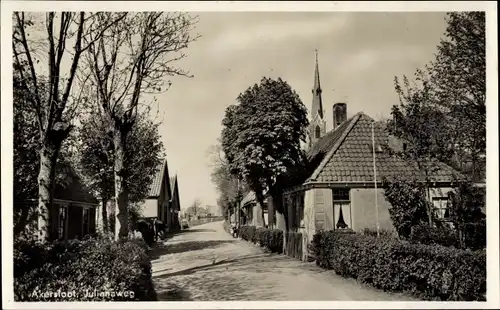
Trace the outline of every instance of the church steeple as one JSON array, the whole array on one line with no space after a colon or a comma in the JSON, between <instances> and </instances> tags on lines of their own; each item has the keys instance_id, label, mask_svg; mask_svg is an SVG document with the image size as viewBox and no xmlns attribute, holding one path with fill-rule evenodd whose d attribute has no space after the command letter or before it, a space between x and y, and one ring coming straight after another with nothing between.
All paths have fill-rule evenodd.
<instances>
[{"instance_id":1,"label":"church steeple","mask_svg":"<svg viewBox=\"0 0 500 310\"><path fill-rule=\"evenodd\" d=\"M313 98L312 99L311 120L308 131L309 141L308 146L309 148L321 138L326 132L326 123L324 119L322 101L322 92L320 84L319 70L318 59L318 53L316 49L315 51L316 60L315 64L314 81L314 85L312 91Z\"/></svg>"},{"instance_id":2,"label":"church steeple","mask_svg":"<svg viewBox=\"0 0 500 310\"><path fill-rule=\"evenodd\" d=\"M322 98L321 94L322 92L320 84L319 70L318 59L318 52L319 51L315 50L316 59L314 77L314 85L312 90L313 96L312 108L311 113L312 113L312 117L315 117L317 113L319 114L320 118L323 118L323 113Z\"/></svg>"}]
</instances>

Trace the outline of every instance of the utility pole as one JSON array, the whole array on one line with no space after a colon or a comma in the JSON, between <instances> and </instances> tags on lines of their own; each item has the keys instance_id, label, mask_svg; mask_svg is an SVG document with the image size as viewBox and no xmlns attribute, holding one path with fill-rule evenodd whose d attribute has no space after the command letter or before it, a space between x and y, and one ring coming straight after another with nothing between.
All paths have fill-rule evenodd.
<instances>
[{"instance_id":1,"label":"utility pole","mask_svg":"<svg viewBox=\"0 0 500 310\"><path fill-rule=\"evenodd\" d=\"M377 182L376 161L376 154L375 156L376 151L375 147L374 128L374 121L372 121L371 125L372 135L372 139L373 159L374 181L374 193L375 197L376 217L376 221L377 237L381 236L380 235L379 214L378 206L377 193Z\"/></svg>"}]
</instances>

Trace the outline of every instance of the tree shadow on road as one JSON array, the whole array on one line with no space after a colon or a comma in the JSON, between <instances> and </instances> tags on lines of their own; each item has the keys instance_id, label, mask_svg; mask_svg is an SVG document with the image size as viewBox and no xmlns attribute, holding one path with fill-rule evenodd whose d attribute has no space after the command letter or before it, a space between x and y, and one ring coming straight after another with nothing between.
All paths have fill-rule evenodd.
<instances>
[{"instance_id":1,"label":"tree shadow on road","mask_svg":"<svg viewBox=\"0 0 500 310\"><path fill-rule=\"evenodd\" d=\"M189 241L176 243L166 244L162 244L155 247L149 252L151 260L156 259L163 255L186 252L189 251L193 251L216 247L225 244L230 243L236 240L211 240L209 241Z\"/></svg>"},{"instance_id":2,"label":"tree shadow on road","mask_svg":"<svg viewBox=\"0 0 500 310\"><path fill-rule=\"evenodd\" d=\"M200 228L196 229L190 228L188 229L182 230L174 232L170 232L166 234L165 240L167 240L175 236L190 233L194 233L199 232L197 233L210 232L215 232L218 230L212 229L206 229Z\"/></svg>"},{"instance_id":3,"label":"tree shadow on road","mask_svg":"<svg viewBox=\"0 0 500 310\"><path fill-rule=\"evenodd\" d=\"M158 279L171 277L178 276L190 275L202 270L206 271L213 268L216 268L222 265L227 269L232 266L252 265L262 258L267 258L271 256L277 256L274 254L261 253L263 254L251 255L238 257L231 259L223 259L218 261L214 261L210 263L186 269L170 273L166 273L158 276L153 276L153 278L158 278Z\"/></svg>"},{"instance_id":4,"label":"tree shadow on road","mask_svg":"<svg viewBox=\"0 0 500 310\"><path fill-rule=\"evenodd\" d=\"M175 284L168 284L167 287L159 288L157 288L158 292L157 291L157 296L159 301L192 301L192 299L189 292Z\"/></svg>"}]
</instances>

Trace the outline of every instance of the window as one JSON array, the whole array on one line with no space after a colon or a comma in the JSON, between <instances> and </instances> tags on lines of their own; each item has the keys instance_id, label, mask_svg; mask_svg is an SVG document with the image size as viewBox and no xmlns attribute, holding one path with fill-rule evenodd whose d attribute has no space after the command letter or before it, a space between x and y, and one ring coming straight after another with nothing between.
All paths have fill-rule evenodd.
<instances>
[{"instance_id":1,"label":"window","mask_svg":"<svg viewBox=\"0 0 500 310\"><path fill-rule=\"evenodd\" d=\"M88 208L83 208L83 212L82 231L82 236L89 234L90 230L90 213Z\"/></svg>"},{"instance_id":2,"label":"window","mask_svg":"<svg viewBox=\"0 0 500 310\"><path fill-rule=\"evenodd\" d=\"M351 216L350 193L350 189L333 189L334 226L333 229L342 229L351 228Z\"/></svg>"},{"instance_id":3,"label":"window","mask_svg":"<svg viewBox=\"0 0 500 310\"><path fill-rule=\"evenodd\" d=\"M61 206L59 207L58 222L58 239L60 240L65 239L66 231L67 210L67 207L65 206Z\"/></svg>"},{"instance_id":4,"label":"window","mask_svg":"<svg viewBox=\"0 0 500 310\"><path fill-rule=\"evenodd\" d=\"M315 138L320 138L321 134L321 130L318 124L315 129Z\"/></svg>"},{"instance_id":5,"label":"window","mask_svg":"<svg viewBox=\"0 0 500 310\"><path fill-rule=\"evenodd\" d=\"M449 219L450 216L449 211L448 201L449 201L448 197L435 197L431 199L438 219L445 220Z\"/></svg>"}]
</instances>

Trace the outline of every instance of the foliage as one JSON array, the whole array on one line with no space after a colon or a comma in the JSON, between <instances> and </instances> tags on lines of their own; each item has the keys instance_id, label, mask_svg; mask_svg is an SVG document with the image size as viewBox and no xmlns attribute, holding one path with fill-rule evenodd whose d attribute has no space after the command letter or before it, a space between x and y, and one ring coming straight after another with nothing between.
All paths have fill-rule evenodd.
<instances>
[{"instance_id":1,"label":"foliage","mask_svg":"<svg viewBox=\"0 0 500 310\"><path fill-rule=\"evenodd\" d=\"M483 212L485 205L485 189L474 187L472 183L468 182L460 182L456 188L451 192L449 193L450 201L449 205L450 213L450 220L457 229L459 233L460 245L462 247L475 249L480 248L484 248L486 245L486 216Z\"/></svg>"},{"instance_id":2,"label":"foliage","mask_svg":"<svg viewBox=\"0 0 500 310\"><path fill-rule=\"evenodd\" d=\"M16 301L96 301L157 300L152 281L150 258L146 252L148 248L146 244L140 240L113 242L106 238L98 239L88 238L82 241L71 240L67 246L59 243L48 244L24 243L17 243L14 250L14 289ZM130 296L107 296L85 297L86 292L94 293L94 289L100 292L113 292L117 293L131 292ZM57 296L45 297L40 294L47 292L59 292L75 292L74 297Z\"/></svg>"},{"instance_id":3,"label":"foliage","mask_svg":"<svg viewBox=\"0 0 500 310\"><path fill-rule=\"evenodd\" d=\"M146 113L138 114L137 122L127 137L127 147L124 159L128 168L129 179L127 185L129 193L129 201L133 204L141 201L147 198L149 188L165 156L164 149L159 130L160 123L151 120ZM114 157L113 138L106 120L98 114L92 114L79 129L80 148L79 153L79 164L89 184L103 199L108 200L114 196Z\"/></svg>"},{"instance_id":4,"label":"foliage","mask_svg":"<svg viewBox=\"0 0 500 310\"><path fill-rule=\"evenodd\" d=\"M413 226L409 237L409 241L432 245L432 244L436 244L444 246L452 246L458 248L460 248L459 240L458 240L456 232L451 228L445 225L440 225L439 227L431 226L424 224Z\"/></svg>"},{"instance_id":5,"label":"foliage","mask_svg":"<svg viewBox=\"0 0 500 310\"><path fill-rule=\"evenodd\" d=\"M485 12L453 12L447 14L447 29L437 49L436 58L424 69L417 70L415 83L410 83L407 77L403 76L403 85L395 78L396 90L400 98L400 105L393 108L389 129L400 138L404 138L408 143L406 154L422 163L435 159L443 161L457 168L466 169L466 162L472 162L472 171L468 171L474 180L481 179L480 155L485 154L486 126L486 112L485 105L486 89Z\"/></svg>"},{"instance_id":6,"label":"foliage","mask_svg":"<svg viewBox=\"0 0 500 310\"><path fill-rule=\"evenodd\" d=\"M231 174L229 165L223 154L221 144L219 143L212 146L209 151L209 155L211 156L212 165L213 169L211 175L211 181L216 187L219 196L218 197L217 202L222 214L226 217L228 210L232 214L242 199L249 191L248 185L242 180L238 180L236 175Z\"/></svg>"},{"instance_id":7,"label":"foliage","mask_svg":"<svg viewBox=\"0 0 500 310\"><path fill-rule=\"evenodd\" d=\"M270 229L261 227L257 228L254 226L241 226L239 231L240 237L244 240L258 244L273 253L282 253L283 249L283 231L275 229Z\"/></svg>"},{"instance_id":8,"label":"foliage","mask_svg":"<svg viewBox=\"0 0 500 310\"><path fill-rule=\"evenodd\" d=\"M26 98L24 102L31 113L29 122L32 126L35 122L38 133L33 137L38 138L38 198L38 216L48 222L49 209L53 199L56 165L62 145L71 133L74 127L72 122L79 111L81 104L87 100L82 91L75 91L76 88L84 87L88 80L79 74L79 63L82 55L93 42L87 39L90 34L97 38L102 35L102 30L110 24L95 23L94 15L83 12L62 12L58 14L54 12L38 13L15 12L13 16L13 26L12 38L14 74L17 78L16 82L22 91L26 92ZM46 225L40 231L40 235L44 240L49 234ZM40 61L46 60L48 65L44 73L41 68ZM99 24L89 32L88 24ZM31 33L36 33L40 30L42 35L29 37ZM117 20L108 20L112 25ZM64 72L65 67L70 70ZM67 65L61 65L67 61Z\"/></svg>"},{"instance_id":9,"label":"foliage","mask_svg":"<svg viewBox=\"0 0 500 310\"><path fill-rule=\"evenodd\" d=\"M410 235L412 227L427 222L427 213L431 208L430 203L426 200L424 186L419 182L415 180L407 180L400 178L395 178L391 180L385 179L383 183L384 191L384 196L390 204L389 213L394 226L400 238L408 238Z\"/></svg>"},{"instance_id":10,"label":"foliage","mask_svg":"<svg viewBox=\"0 0 500 310\"><path fill-rule=\"evenodd\" d=\"M379 229L379 237L386 238L395 238L394 231L385 229ZM377 230L372 228L365 228L361 230L361 234L370 236L377 237Z\"/></svg>"},{"instance_id":11,"label":"foliage","mask_svg":"<svg viewBox=\"0 0 500 310\"><path fill-rule=\"evenodd\" d=\"M306 109L298 95L288 84L280 78L276 80L264 77L260 83L250 87L236 98L239 104L230 106L226 109L221 136L222 148L229 165L230 173L243 178L249 186L256 194L257 201L263 205L265 191L275 194L273 188L276 184L277 178L284 174L300 162L302 154L300 142L305 141L308 122Z\"/></svg>"},{"instance_id":12,"label":"foliage","mask_svg":"<svg viewBox=\"0 0 500 310\"><path fill-rule=\"evenodd\" d=\"M313 247L317 264L324 268L332 269L338 274L344 277L350 277L367 284L386 291L405 292L414 294L420 298L432 300L465 301L485 301L486 287L486 251L475 252L433 245L414 244L396 239L374 237L355 234L343 234L330 231L317 233L313 239Z\"/></svg>"},{"instance_id":13,"label":"foliage","mask_svg":"<svg viewBox=\"0 0 500 310\"><path fill-rule=\"evenodd\" d=\"M129 173L132 163L127 162L128 137L135 126L142 108L148 111L152 103L143 97L146 93L152 95L153 100L158 101L155 96L170 89L171 81L165 86L167 76L182 76L191 77L187 72L175 67L174 63L186 56L183 52L197 37L191 37L190 32L198 20L187 13L167 12L100 12L96 15L101 23L120 18L120 21L106 28L102 36L98 38L91 36L89 40L96 40L95 44L91 44L86 59L91 86L85 90L94 100L94 108L109 121L109 130L112 134L114 153L113 159L114 169L114 185L116 205L119 211L116 215L117 237L124 238L128 236L127 214L130 197L127 187L133 182L137 182Z\"/></svg>"}]
</instances>

